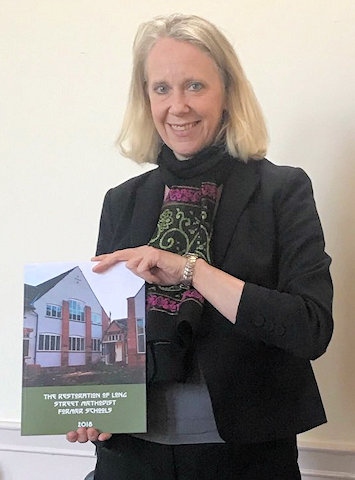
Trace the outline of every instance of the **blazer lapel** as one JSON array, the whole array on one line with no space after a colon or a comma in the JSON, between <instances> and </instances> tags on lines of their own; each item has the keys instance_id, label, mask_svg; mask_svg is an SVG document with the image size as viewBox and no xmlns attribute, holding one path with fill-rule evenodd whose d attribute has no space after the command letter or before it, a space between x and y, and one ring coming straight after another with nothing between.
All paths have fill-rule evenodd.
<instances>
[{"instance_id":1,"label":"blazer lapel","mask_svg":"<svg viewBox=\"0 0 355 480\"><path fill-rule=\"evenodd\" d=\"M138 246L147 244L154 232L159 218L164 195L164 184L162 180L158 169L156 169L148 176L146 181L137 189L135 202L132 217L130 237L132 246Z\"/></svg>"},{"instance_id":2,"label":"blazer lapel","mask_svg":"<svg viewBox=\"0 0 355 480\"><path fill-rule=\"evenodd\" d=\"M212 238L212 248L214 259L214 265L221 267L239 219L249 200L258 185L259 177L256 167L256 161L250 160L248 164L237 160L228 181L224 184L221 197L214 224L214 230Z\"/></svg>"}]
</instances>

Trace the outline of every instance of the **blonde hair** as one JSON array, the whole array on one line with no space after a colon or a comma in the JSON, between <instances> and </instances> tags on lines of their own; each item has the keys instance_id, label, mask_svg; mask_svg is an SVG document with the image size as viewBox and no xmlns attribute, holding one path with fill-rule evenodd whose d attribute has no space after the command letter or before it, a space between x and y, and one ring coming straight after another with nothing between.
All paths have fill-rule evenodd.
<instances>
[{"instance_id":1,"label":"blonde hair","mask_svg":"<svg viewBox=\"0 0 355 480\"><path fill-rule=\"evenodd\" d=\"M133 45L133 67L128 102L121 129L117 142L123 155L132 159L138 163L156 163L157 158L162 142L154 125L151 113L149 100L146 90L145 64L150 51L159 38L167 37L193 44L209 55L217 65L223 80L226 94L226 108L220 130L217 135L216 142L223 140L230 155L246 162L249 158L259 159L265 156L267 147L268 136L261 109L250 84L246 77L234 50L227 38L210 22L200 17L193 15L174 14L167 16L160 16L139 26Z\"/></svg>"}]
</instances>

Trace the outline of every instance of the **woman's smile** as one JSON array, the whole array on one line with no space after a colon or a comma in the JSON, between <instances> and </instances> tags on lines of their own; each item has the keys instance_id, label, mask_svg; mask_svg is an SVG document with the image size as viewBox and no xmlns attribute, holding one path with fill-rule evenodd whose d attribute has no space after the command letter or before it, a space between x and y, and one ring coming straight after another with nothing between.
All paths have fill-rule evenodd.
<instances>
[{"instance_id":1,"label":"woman's smile","mask_svg":"<svg viewBox=\"0 0 355 480\"><path fill-rule=\"evenodd\" d=\"M192 122L183 124L174 124L168 123L169 126L174 130L178 132L184 132L189 131L198 125L199 121L194 121L196 122Z\"/></svg>"}]
</instances>

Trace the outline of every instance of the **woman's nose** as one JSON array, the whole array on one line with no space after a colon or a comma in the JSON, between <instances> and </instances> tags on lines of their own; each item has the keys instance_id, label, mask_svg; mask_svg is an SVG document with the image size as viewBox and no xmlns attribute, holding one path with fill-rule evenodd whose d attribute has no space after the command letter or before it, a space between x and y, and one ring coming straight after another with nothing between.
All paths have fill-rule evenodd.
<instances>
[{"instance_id":1,"label":"woman's nose","mask_svg":"<svg viewBox=\"0 0 355 480\"><path fill-rule=\"evenodd\" d=\"M169 111L171 114L176 115L178 116L188 112L189 110L188 100L187 99L185 93L176 91L172 94L170 98L171 102L170 104Z\"/></svg>"}]
</instances>

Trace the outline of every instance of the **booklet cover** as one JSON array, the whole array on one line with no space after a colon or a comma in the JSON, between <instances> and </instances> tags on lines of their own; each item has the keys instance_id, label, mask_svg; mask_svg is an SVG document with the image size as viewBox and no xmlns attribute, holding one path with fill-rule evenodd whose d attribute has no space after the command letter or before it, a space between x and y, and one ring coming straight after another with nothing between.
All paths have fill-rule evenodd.
<instances>
[{"instance_id":1,"label":"booklet cover","mask_svg":"<svg viewBox=\"0 0 355 480\"><path fill-rule=\"evenodd\" d=\"M129 271L124 264L118 264L107 271L99 274L92 272L93 262L39 263L26 265L24 273L23 360L21 435L47 435L62 434L80 427L95 427L101 431L115 433L138 433L146 431L145 308L145 292L144 281Z\"/></svg>"}]
</instances>

